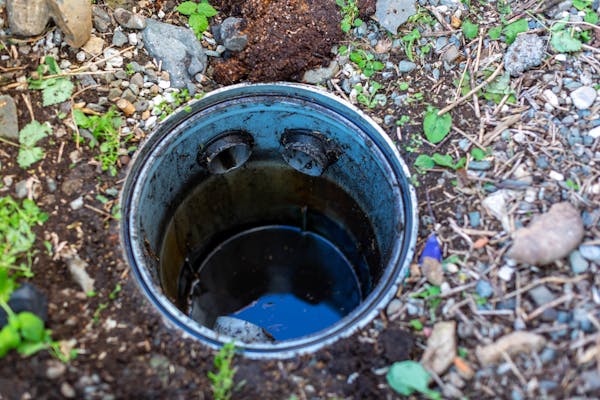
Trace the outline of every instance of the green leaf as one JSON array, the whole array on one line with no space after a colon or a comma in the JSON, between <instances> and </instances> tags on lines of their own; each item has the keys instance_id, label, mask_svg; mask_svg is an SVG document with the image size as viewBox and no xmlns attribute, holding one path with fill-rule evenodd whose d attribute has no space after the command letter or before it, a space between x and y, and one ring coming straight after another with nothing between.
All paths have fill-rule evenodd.
<instances>
[{"instance_id":1,"label":"green leaf","mask_svg":"<svg viewBox=\"0 0 600 400\"><path fill-rule=\"evenodd\" d=\"M20 167L24 169L29 167L36 162L44 158L45 152L41 147L30 147L26 148L22 148L20 149L17 157L17 161Z\"/></svg>"},{"instance_id":2,"label":"green leaf","mask_svg":"<svg viewBox=\"0 0 600 400\"><path fill-rule=\"evenodd\" d=\"M29 356L41 350L47 349L50 345L48 343L41 341L43 342L24 342L19 345L17 349L20 355Z\"/></svg>"},{"instance_id":3,"label":"green leaf","mask_svg":"<svg viewBox=\"0 0 600 400\"><path fill-rule=\"evenodd\" d=\"M560 53L573 52L579 51L581 49L582 45L581 41L576 38L572 37L570 33L566 30L562 30L552 34L551 43L554 49Z\"/></svg>"},{"instance_id":4,"label":"green leaf","mask_svg":"<svg viewBox=\"0 0 600 400\"><path fill-rule=\"evenodd\" d=\"M36 315L27 311L25 311L18 314L17 316L20 326L20 330L23 337L27 340L33 342L38 342L42 340L45 332L44 327L44 322Z\"/></svg>"},{"instance_id":5,"label":"green leaf","mask_svg":"<svg viewBox=\"0 0 600 400\"><path fill-rule=\"evenodd\" d=\"M48 72L53 75L60 74L61 71L58 65L56 60L51 56L46 56L45 59L44 63L46 64L48 68Z\"/></svg>"},{"instance_id":6,"label":"green leaf","mask_svg":"<svg viewBox=\"0 0 600 400\"><path fill-rule=\"evenodd\" d=\"M69 80L65 78L59 78L54 81L54 84L48 84L43 90L43 106L47 106L57 104L63 102L67 100L71 97L74 87L73 83Z\"/></svg>"},{"instance_id":7,"label":"green leaf","mask_svg":"<svg viewBox=\"0 0 600 400\"><path fill-rule=\"evenodd\" d=\"M17 331L10 325L5 325L0 332L0 358L7 354L6 353L12 349L17 348L21 342L21 338Z\"/></svg>"},{"instance_id":8,"label":"green leaf","mask_svg":"<svg viewBox=\"0 0 600 400\"><path fill-rule=\"evenodd\" d=\"M416 168L425 170L434 168L435 164L433 160L430 156L425 154L420 154L416 159L414 163L414 167Z\"/></svg>"},{"instance_id":9,"label":"green leaf","mask_svg":"<svg viewBox=\"0 0 600 400\"><path fill-rule=\"evenodd\" d=\"M26 146L31 146L35 145L38 141L44 138L51 133L51 129L49 125L45 123L41 124L37 121L32 121L20 130L19 135L19 141L21 145Z\"/></svg>"},{"instance_id":10,"label":"green leaf","mask_svg":"<svg viewBox=\"0 0 600 400\"><path fill-rule=\"evenodd\" d=\"M344 19L344 21L343 19L340 25L341 29L344 33L350 32L351 26L350 22Z\"/></svg>"},{"instance_id":11,"label":"green leaf","mask_svg":"<svg viewBox=\"0 0 600 400\"><path fill-rule=\"evenodd\" d=\"M189 18L189 24L196 34L197 35L199 35L207 29L209 25L208 22L207 17L203 15L197 14L192 14Z\"/></svg>"},{"instance_id":12,"label":"green leaf","mask_svg":"<svg viewBox=\"0 0 600 400\"><path fill-rule=\"evenodd\" d=\"M425 115L423 123L424 132L427 140L434 144L441 142L448 134L451 128L452 122L452 118L449 112L439 117L437 114L439 110L436 108L430 107Z\"/></svg>"},{"instance_id":13,"label":"green leaf","mask_svg":"<svg viewBox=\"0 0 600 400\"><path fill-rule=\"evenodd\" d=\"M506 43L509 44L513 43L519 33L526 32L528 29L528 23L526 19L520 19L505 26L504 29L504 33L506 37Z\"/></svg>"},{"instance_id":14,"label":"green leaf","mask_svg":"<svg viewBox=\"0 0 600 400\"><path fill-rule=\"evenodd\" d=\"M74 109L72 112L74 121L79 127L84 128L90 128L91 124L91 121L82 111L78 109Z\"/></svg>"},{"instance_id":15,"label":"green leaf","mask_svg":"<svg viewBox=\"0 0 600 400\"><path fill-rule=\"evenodd\" d=\"M198 4L192 1L186 1L177 6L177 11L182 14L185 15L191 15L196 12L196 11Z\"/></svg>"},{"instance_id":16,"label":"green leaf","mask_svg":"<svg viewBox=\"0 0 600 400\"><path fill-rule=\"evenodd\" d=\"M197 13L201 14L207 17L212 17L218 14L218 11L208 3L199 3L197 6Z\"/></svg>"},{"instance_id":17,"label":"green leaf","mask_svg":"<svg viewBox=\"0 0 600 400\"><path fill-rule=\"evenodd\" d=\"M11 295L15 288L15 283L13 278L8 275L8 268L0 268L0 301L7 303Z\"/></svg>"},{"instance_id":18,"label":"green leaf","mask_svg":"<svg viewBox=\"0 0 600 400\"><path fill-rule=\"evenodd\" d=\"M454 161L452 157L452 156L446 154L444 155L437 153L436 152L433 156L433 160L437 165L454 169Z\"/></svg>"},{"instance_id":19,"label":"green leaf","mask_svg":"<svg viewBox=\"0 0 600 400\"><path fill-rule=\"evenodd\" d=\"M499 26L492 28L488 31L488 36L493 40L497 40L500 38L502 31L503 28L500 24Z\"/></svg>"},{"instance_id":20,"label":"green leaf","mask_svg":"<svg viewBox=\"0 0 600 400\"><path fill-rule=\"evenodd\" d=\"M408 396L414 393L415 391L424 393L429 391L428 387L429 383L430 375L421 364L415 361L404 361L394 363L390 368L386 376L388 384L397 392L402 395Z\"/></svg>"},{"instance_id":21,"label":"green leaf","mask_svg":"<svg viewBox=\"0 0 600 400\"><path fill-rule=\"evenodd\" d=\"M479 30L479 25L473 23L468 19L463 22L462 26L462 30L465 37L470 40L476 37L477 37Z\"/></svg>"},{"instance_id":22,"label":"green leaf","mask_svg":"<svg viewBox=\"0 0 600 400\"><path fill-rule=\"evenodd\" d=\"M599 20L599 16L597 12L593 11L589 10L591 11L587 11L584 17L584 21L591 24L597 24Z\"/></svg>"},{"instance_id":23,"label":"green leaf","mask_svg":"<svg viewBox=\"0 0 600 400\"><path fill-rule=\"evenodd\" d=\"M378 61L373 61L371 64L371 68L376 71L378 71L383 70L385 66L382 62Z\"/></svg>"},{"instance_id":24,"label":"green leaf","mask_svg":"<svg viewBox=\"0 0 600 400\"><path fill-rule=\"evenodd\" d=\"M487 157L487 153L483 150L479 148L476 147L471 150L471 155L474 160L479 161L480 161Z\"/></svg>"}]
</instances>

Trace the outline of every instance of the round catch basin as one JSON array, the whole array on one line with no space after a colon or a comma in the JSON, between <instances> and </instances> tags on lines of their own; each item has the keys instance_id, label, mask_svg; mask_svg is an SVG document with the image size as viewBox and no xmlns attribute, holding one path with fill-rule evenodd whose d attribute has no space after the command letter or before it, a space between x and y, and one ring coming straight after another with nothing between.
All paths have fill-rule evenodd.
<instances>
[{"instance_id":1,"label":"round catch basin","mask_svg":"<svg viewBox=\"0 0 600 400\"><path fill-rule=\"evenodd\" d=\"M326 92L310 86L283 83L233 86L215 91L164 121L147 139L133 161L123 190L121 236L126 258L143 293L167 320L193 337L215 348L232 340L244 355L255 358L285 358L313 351L349 335L369 323L394 296L413 257L417 229L416 200L406 166L386 134L360 110Z\"/></svg>"}]
</instances>

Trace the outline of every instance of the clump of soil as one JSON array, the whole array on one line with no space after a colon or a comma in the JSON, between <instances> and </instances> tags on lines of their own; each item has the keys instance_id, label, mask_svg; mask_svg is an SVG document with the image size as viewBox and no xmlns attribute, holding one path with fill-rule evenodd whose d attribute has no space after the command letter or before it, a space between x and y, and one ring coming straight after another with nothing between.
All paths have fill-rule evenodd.
<instances>
[{"instance_id":1,"label":"clump of soil","mask_svg":"<svg viewBox=\"0 0 600 400\"><path fill-rule=\"evenodd\" d=\"M341 15L337 6L333 0L324 1L318 0L221 0L214 3L224 15L243 17L247 20L247 27L244 32L248 37L248 44L245 49L226 60L215 64L213 75L216 81L222 84L229 84L243 80L258 81L299 80L303 72L312 68L328 64L332 46L339 42L343 36L340 26Z\"/></svg>"}]
</instances>

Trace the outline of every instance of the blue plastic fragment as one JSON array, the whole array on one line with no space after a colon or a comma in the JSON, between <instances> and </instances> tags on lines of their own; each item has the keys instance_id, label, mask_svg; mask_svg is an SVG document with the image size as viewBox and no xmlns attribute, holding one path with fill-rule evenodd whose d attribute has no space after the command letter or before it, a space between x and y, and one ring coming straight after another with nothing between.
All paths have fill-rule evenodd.
<instances>
[{"instance_id":1,"label":"blue plastic fragment","mask_svg":"<svg viewBox=\"0 0 600 400\"><path fill-rule=\"evenodd\" d=\"M435 234L431 234L427 240L424 247L422 252L419 258L419 264L422 264L425 257L433 258L441 262L442 260L442 253L440 248L439 243Z\"/></svg>"}]
</instances>

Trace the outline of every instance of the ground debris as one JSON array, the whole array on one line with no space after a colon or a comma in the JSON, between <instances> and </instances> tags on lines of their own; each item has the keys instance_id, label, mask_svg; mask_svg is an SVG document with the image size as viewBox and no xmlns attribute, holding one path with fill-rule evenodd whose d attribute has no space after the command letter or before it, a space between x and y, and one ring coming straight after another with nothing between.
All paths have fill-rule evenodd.
<instances>
[{"instance_id":1,"label":"ground debris","mask_svg":"<svg viewBox=\"0 0 600 400\"><path fill-rule=\"evenodd\" d=\"M448 321L446 322L439 322L434 325L432 333L427 342L427 347L422 357L421 361L425 367L429 368L437 374L443 374L452 364L456 355L456 321Z\"/></svg>"},{"instance_id":2,"label":"ground debris","mask_svg":"<svg viewBox=\"0 0 600 400\"><path fill-rule=\"evenodd\" d=\"M534 333L522 331L516 331L502 337L492 344L484 346L478 346L476 349L476 354L481 364L485 366L497 362L503 358L503 354L512 355L525 352L538 351L545 345L546 341L544 337Z\"/></svg>"}]
</instances>

